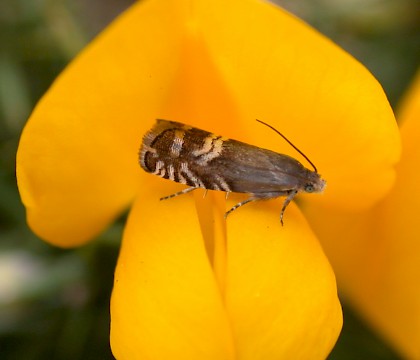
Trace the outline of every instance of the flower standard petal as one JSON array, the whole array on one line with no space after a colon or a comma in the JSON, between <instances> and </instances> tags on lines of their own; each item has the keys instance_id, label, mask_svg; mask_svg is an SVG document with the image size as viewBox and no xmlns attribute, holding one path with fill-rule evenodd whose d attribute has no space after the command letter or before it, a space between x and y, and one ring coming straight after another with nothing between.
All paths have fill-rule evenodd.
<instances>
[{"instance_id":1,"label":"flower standard petal","mask_svg":"<svg viewBox=\"0 0 420 360\"><path fill-rule=\"evenodd\" d=\"M337 203L358 206L380 196L390 184L392 175L388 165L395 160L395 143L388 120L379 132L366 132L389 115L389 108L364 106L372 99L381 99L383 95L366 71L353 60L323 38L289 15L269 5L254 0L236 1L226 4L220 1L169 2L149 1L132 8L81 55L61 77L34 113L23 135L18 156L18 177L23 199L27 205L29 222L37 233L56 242L67 242L68 229L59 230L66 219L76 219L80 234L74 234L69 241L82 242L103 228L133 196L136 184L134 163L128 160L149 122L157 113L174 114L167 105L177 98L179 89L164 85L179 77L180 63L185 57L185 39L190 37L201 42L232 93L236 106L229 118L216 119L216 131L222 125L227 128L230 136L240 114L263 118L295 138L304 137L298 144L304 144L306 152L324 154L314 157L322 160L321 168L332 186L325 198ZM339 153L346 158L346 165L352 169L350 153L368 143L380 145L389 152L374 153L366 152L353 171L353 178L343 177L342 161L331 156L330 148L319 146L319 142L333 148L342 147L342 137L354 135ZM84 191L93 188L84 179L78 190L81 207L71 192L67 192L67 182L77 172L86 174L88 179L109 179L94 191ZM67 154L89 154L98 162L86 170L83 161L75 161L76 165L70 166L61 152L53 151L64 149ZM356 179L364 178L366 190L373 181L376 189L363 194L363 202L355 202L354 192L348 190ZM33 154L40 162L33 171L32 157L27 154ZM111 189L116 192L112 202L105 195ZM200 115L200 111L194 111L185 121ZM76 152L70 138L81 144ZM374 122L359 121L362 114ZM67 214L63 210L62 203L70 204ZM43 171L46 167L55 168L57 172ZM307 132L308 118L314 126ZM80 209L86 209L89 216L83 216ZM58 185L44 189L45 183ZM105 169L119 169L111 174ZM52 133L46 142L45 133ZM98 130L103 127L105 138ZM56 181L58 174L64 182ZM140 98L143 106L136 106ZM256 136L264 136L260 129ZM118 154L125 149L127 155ZM255 22L255 29L248 26ZM68 193L69 199L61 196Z\"/></svg>"},{"instance_id":2,"label":"flower standard petal","mask_svg":"<svg viewBox=\"0 0 420 360\"><path fill-rule=\"evenodd\" d=\"M176 18L164 2L151 1L135 6L105 31L63 72L37 106L23 131L17 156L17 173L19 189L26 208L28 221L32 229L41 237L58 245L69 246L83 243L103 229L134 198L140 179L137 158L138 147L142 136L153 122L167 90L162 84L168 84L178 66L177 62L180 45L180 26L174 26Z\"/></svg>"},{"instance_id":3,"label":"flower standard petal","mask_svg":"<svg viewBox=\"0 0 420 360\"><path fill-rule=\"evenodd\" d=\"M196 2L195 12L200 33L218 69L222 73L241 114L246 114L246 119L258 118L275 126L295 142L316 164L328 182L328 190L320 202L344 208L358 209L367 207L386 194L394 180L394 166L399 156L399 136L393 113L379 84L361 64L301 21L270 4L252 0L234 0L227 3L222 1ZM296 157L296 153L275 136L269 137L265 128L248 126L239 126L249 130L246 139L259 138L264 139L264 145Z\"/></svg>"}]
</instances>

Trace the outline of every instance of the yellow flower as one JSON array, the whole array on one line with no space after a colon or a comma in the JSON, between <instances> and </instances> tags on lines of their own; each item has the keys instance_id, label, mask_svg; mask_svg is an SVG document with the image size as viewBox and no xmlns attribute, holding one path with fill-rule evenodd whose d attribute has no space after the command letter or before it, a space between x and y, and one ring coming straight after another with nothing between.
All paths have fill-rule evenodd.
<instances>
[{"instance_id":1,"label":"yellow flower","mask_svg":"<svg viewBox=\"0 0 420 360\"><path fill-rule=\"evenodd\" d=\"M401 162L397 166L397 180L391 192L374 207L362 212L350 213L346 211L334 212L322 211L323 215L332 219L332 226L316 220L312 223L332 264L343 292L364 317L407 359L420 359L420 289L418 285L420 276L420 232L418 227L420 203L420 194L418 187L420 176L418 169L420 154L419 142L420 138L420 76L418 76L401 110L399 120L403 149ZM337 236L341 236L341 241L337 245Z\"/></svg>"},{"instance_id":2,"label":"yellow flower","mask_svg":"<svg viewBox=\"0 0 420 360\"><path fill-rule=\"evenodd\" d=\"M380 87L367 70L348 55L300 21L272 5L255 0L208 1L200 0L148 0L136 4L109 27L63 72L37 106L23 131L17 157L17 174L20 193L27 210L28 223L39 236L56 245L67 247L83 244L99 233L134 201L125 230L115 278L111 309L111 342L114 355L119 359L324 359L337 339L342 322L334 275L303 213L292 203L286 211L284 228L280 226L279 215L282 200L252 204L238 210L225 222L222 214L241 196L233 194L226 205L223 193L210 192L204 200L200 191L160 203L158 198L180 190L181 186L145 173L139 168L137 156L142 136L158 118L171 119L296 157L296 153L276 136L255 122L255 117L266 121L288 135L317 165L329 185L325 194L302 197L301 205L316 221L331 225L331 218L316 214L316 208L357 210L371 206L388 192L394 180L393 166L399 157L399 137L392 112Z\"/></svg>"}]
</instances>

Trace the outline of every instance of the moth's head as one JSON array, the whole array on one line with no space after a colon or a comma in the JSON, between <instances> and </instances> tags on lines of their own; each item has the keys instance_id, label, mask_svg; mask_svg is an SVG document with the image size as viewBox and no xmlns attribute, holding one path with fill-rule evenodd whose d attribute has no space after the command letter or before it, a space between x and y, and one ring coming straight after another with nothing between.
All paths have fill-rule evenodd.
<instances>
[{"instance_id":1,"label":"moth's head","mask_svg":"<svg viewBox=\"0 0 420 360\"><path fill-rule=\"evenodd\" d=\"M323 191L326 186L326 181L323 179L321 177L317 172L310 171L308 175L305 183L303 187L303 191L307 193L319 193Z\"/></svg>"}]
</instances>

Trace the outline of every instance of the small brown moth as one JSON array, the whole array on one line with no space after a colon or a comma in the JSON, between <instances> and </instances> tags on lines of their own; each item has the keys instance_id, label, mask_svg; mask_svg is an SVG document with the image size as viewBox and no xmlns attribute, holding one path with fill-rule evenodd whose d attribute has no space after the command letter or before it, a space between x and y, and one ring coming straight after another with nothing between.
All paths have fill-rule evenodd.
<instances>
[{"instance_id":1,"label":"small brown moth","mask_svg":"<svg viewBox=\"0 0 420 360\"><path fill-rule=\"evenodd\" d=\"M280 219L283 226L283 217L286 207L299 192L311 193L316 192L322 192L326 183L319 175L315 166L307 157L284 136L273 127L259 120L256 120L274 130L281 136L311 164L315 171L305 168L300 162L289 156L220 136L177 122L158 119L152 129L145 134L139 155L139 161L141 166L145 171L176 182L189 185L190 187L171 195L161 198L161 200L184 194L199 188L229 192L248 193L249 198L237 204L225 213L225 217L241 206L253 201L286 196L280 215Z\"/></svg>"}]
</instances>

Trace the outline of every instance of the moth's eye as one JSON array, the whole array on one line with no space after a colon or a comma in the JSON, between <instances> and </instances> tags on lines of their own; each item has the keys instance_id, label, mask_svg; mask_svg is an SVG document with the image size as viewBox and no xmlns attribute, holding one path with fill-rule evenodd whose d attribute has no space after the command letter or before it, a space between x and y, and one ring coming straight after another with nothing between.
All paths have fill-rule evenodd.
<instances>
[{"instance_id":1,"label":"moth's eye","mask_svg":"<svg viewBox=\"0 0 420 360\"><path fill-rule=\"evenodd\" d=\"M307 184L305 187L305 192L310 193L314 191L314 186L311 184Z\"/></svg>"}]
</instances>

